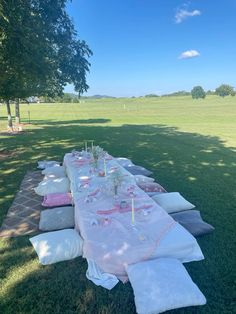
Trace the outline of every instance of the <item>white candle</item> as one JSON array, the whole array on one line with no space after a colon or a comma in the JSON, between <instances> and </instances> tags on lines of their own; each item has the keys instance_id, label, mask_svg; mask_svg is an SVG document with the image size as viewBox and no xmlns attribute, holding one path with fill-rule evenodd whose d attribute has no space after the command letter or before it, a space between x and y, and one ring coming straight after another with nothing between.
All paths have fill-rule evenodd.
<instances>
[{"instance_id":1,"label":"white candle","mask_svg":"<svg viewBox=\"0 0 236 314\"><path fill-rule=\"evenodd\" d=\"M93 151L93 142L95 141L91 141L91 147Z\"/></svg>"},{"instance_id":2,"label":"white candle","mask_svg":"<svg viewBox=\"0 0 236 314\"><path fill-rule=\"evenodd\" d=\"M104 174L106 177L107 172L106 163L105 157L104 159Z\"/></svg>"},{"instance_id":3,"label":"white candle","mask_svg":"<svg viewBox=\"0 0 236 314\"><path fill-rule=\"evenodd\" d=\"M134 219L135 221L134 217L135 219L134 214L134 200L132 197L131 201L132 211L132 225L136 224L135 223L135 222Z\"/></svg>"}]
</instances>

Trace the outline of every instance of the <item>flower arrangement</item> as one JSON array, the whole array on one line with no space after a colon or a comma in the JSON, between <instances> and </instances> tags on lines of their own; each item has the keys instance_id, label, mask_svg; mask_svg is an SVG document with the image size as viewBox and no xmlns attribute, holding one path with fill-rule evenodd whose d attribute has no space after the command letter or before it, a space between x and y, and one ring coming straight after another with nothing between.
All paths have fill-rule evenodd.
<instances>
[{"instance_id":1,"label":"flower arrangement","mask_svg":"<svg viewBox=\"0 0 236 314\"><path fill-rule=\"evenodd\" d=\"M117 170L115 171L110 174L110 178L112 185L114 189L114 191L115 197L118 193L118 187L121 186L122 183L124 179L124 175L122 174L120 170Z\"/></svg>"},{"instance_id":2,"label":"flower arrangement","mask_svg":"<svg viewBox=\"0 0 236 314\"><path fill-rule=\"evenodd\" d=\"M100 158L104 158L106 153L100 146L93 146L91 150L91 152L93 156L95 166L97 167L98 161Z\"/></svg>"},{"instance_id":3,"label":"flower arrangement","mask_svg":"<svg viewBox=\"0 0 236 314\"><path fill-rule=\"evenodd\" d=\"M92 151L93 158L97 160L100 158L104 157L106 153L100 146L93 146Z\"/></svg>"}]
</instances>

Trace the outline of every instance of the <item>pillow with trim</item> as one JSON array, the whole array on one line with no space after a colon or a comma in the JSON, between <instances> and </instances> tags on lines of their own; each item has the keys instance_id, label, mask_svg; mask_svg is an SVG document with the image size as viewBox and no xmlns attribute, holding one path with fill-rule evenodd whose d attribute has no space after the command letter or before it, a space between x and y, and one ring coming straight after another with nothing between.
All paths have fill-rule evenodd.
<instances>
[{"instance_id":1,"label":"pillow with trim","mask_svg":"<svg viewBox=\"0 0 236 314\"><path fill-rule=\"evenodd\" d=\"M211 225L207 223L203 220L201 216L200 211L196 210L189 210L181 212L172 214L171 213L172 218L180 224L194 236L201 236L213 232L215 228Z\"/></svg>"},{"instance_id":2,"label":"pillow with trim","mask_svg":"<svg viewBox=\"0 0 236 314\"><path fill-rule=\"evenodd\" d=\"M188 201L178 192L172 192L168 193L164 193L153 196L152 199L159 205L164 209L165 209L167 213L179 212L182 211L189 210L195 208L195 205L194 205Z\"/></svg>"}]
</instances>

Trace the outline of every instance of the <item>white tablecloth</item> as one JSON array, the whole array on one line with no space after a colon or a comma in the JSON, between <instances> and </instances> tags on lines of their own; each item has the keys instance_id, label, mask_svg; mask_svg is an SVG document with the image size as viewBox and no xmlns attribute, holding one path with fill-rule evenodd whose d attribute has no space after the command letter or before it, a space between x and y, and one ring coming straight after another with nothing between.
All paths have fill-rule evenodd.
<instances>
[{"instance_id":1,"label":"white tablecloth","mask_svg":"<svg viewBox=\"0 0 236 314\"><path fill-rule=\"evenodd\" d=\"M76 228L84 239L83 256L89 260L93 260L104 272L114 274L120 279L126 281L126 266L140 261L157 257L163 257L160 253L164 250L164 255L172 256L176 256L184 261L198 260L203 258L201 251L195 240L185 229L180 226L159 206L143 191L136 185L133 176L122 167L113 159L107 158L106 163L107 177L102 177L93 174L91 170L92 166L89 162L83 159L80 160L71 154L66 154L64 158L64 165L66 166L67 174L70 180L75 209L75 220ZM116 167L124 176L124 181L118 194L118 199L114 199L114 195L111 192L111 182L109 173ZM132 225L131 198L128 191L129 187L134 187L135 226ZM125 200L129 206L125 210L119 209L118 203ZM99 165L102 171L105 163L102 159ZM176 239L177 247L173 241L173 234ZM178 241L178 236L183 239L180 244ZM166 241L164 249L162 243ZM171 239L168 243L168 238Z\"/></svg>"}]
</instances>

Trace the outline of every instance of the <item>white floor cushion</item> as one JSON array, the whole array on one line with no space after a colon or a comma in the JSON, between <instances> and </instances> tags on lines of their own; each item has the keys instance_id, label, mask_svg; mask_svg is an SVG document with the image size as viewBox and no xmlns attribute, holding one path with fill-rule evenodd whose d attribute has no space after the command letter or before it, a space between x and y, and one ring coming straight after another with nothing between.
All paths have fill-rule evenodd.
<instances>
[{"instance_id":1,"label":"white floor cushion","mask_svg":"<svg viewBox=\"0 0 236 314\"><path fill-rule=\"evenodd\" d=\"M48 180L44 180L41 182L39 184L34 190L38 195L43 196L48 195L46 194L61 193L66 193L70 191L70 183L69 179L65 177L60 177L62 178L50 179Z\"/></svg>"},{"instance_id":2,"label":"white floor cushion","mask_svg":"<svg viewBox=\"0 0 236 314\"><path fill-rule=\"evenodd\" d=\"M155 180L156 179L152 178L142 175L134 175L135 180L137 184L150 182L154 182Z\"/></svg>"},{"instance_id":3,"label":"white floor cushion","mask_svg":"<svg viewBox=\"0 0 236 314\"><path fill-rule=\"evenodd\" d=\"M51 175L51 174L56 176L59 177L65 177L66 175L66 170L64 166L58 166L56 167L51 167L47 168L41 172L43 173L41 174L47 175Z\"/></svg>"},{"instance_id":4,"label":"white floor cushion","mask_svg":"<svg viewBox=\"0 0 236 314\"><path fill-rule=\"evenodd\" d=\"M164 258L155 260L142 262L128 266L127 270L128 276L134 291L136 309L138 314L146 314L161 313L173 309L190 306L203 305L206 303L206 299L197 286L192 280L182 263L175 259Z\"/></svg>"},{"instance_id":5,"label":"white floor cushion","mask_svg":"<svg viewBox=\"0 0 236 314\"><path fill-rule=\"evenodd\" d=\"M43 170L41 169L45 169L49 167L60 166L60 162L54 161L49 161L43 160L45 161L38 161L38 167L36 168Z\"/></svg>"},{"instance_id":6,"label":"white floor cushion","mask_svg":"<svg viewBox=\"0 0 236 314\"><path fill-rule=\"evenodd\" d=\"M177 212L187 210L193 209L195 206L186 200L180 193L176 192L172 192L168 193L165 193L157 195L156 195L152 197L154 201L169 213Z\"/></svg>"},{"instance_id":7,"label":"white floor cushion","mask_svg":"<svg viewBox=\"0 0 236 314\"><path fill-rule=\"evenodd\" d=\"M63 207L58 207L41 211L40 216L39 229L43 231L48 231L64 229L69 228L73 228L75 224L74 215L74 207L72 206L67 206Z\"/></svg>"},{"instance_id":8,"label":"white floor cushion","mask_svg":"<svg viewBox=\"0 0 236 314\"><path fill-rule=\"evenodd\" d=\"M132 161L130 159L123 157L118 157L116 158L115 158L118 163L123 167L131 165L133 165Z\"/></svg>"},{"instance_id":9,"label":"white floor cushion","mask_svg":"<svg viewBox=\"0 0 236 314\"><path fill-rule=\"evenodd\" d=\"M73 229L64 229L66 230L55 231L41 234L34 237L30 238L30 242L31 242L39 258L39 262L44 265L52 264L58 262L72 259L82 255L82 249L83 241L77 231Z\"/></svg>"},{"instance_id":10,"label":"white floor cushion","mask_svg":"<svg viewBox=\"0 0 236 314\"><path fill-rule=\"evenodd\" d=\"M156 249L153 253L151 257L152 259L159 258L175 258L179 260L184 263L189 262L203 260L204 256L195 238L183 227L177 223L163 238L160 242Z\"/></svg>"},{"instance_id":11,"label":"white floor cushion","mask_svg":"<svg viewBox=\"0 0 236 314\"><path fill-rule=\"evenodd\" d=\"M149 176L153 174L154 173L145 168L141 166L135 165L127 165L129 166L124 166L124 168L132 174L135 175L140 175Z\"/></svg>"}]
</instances>

